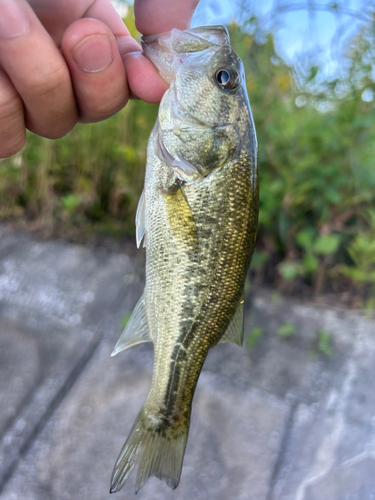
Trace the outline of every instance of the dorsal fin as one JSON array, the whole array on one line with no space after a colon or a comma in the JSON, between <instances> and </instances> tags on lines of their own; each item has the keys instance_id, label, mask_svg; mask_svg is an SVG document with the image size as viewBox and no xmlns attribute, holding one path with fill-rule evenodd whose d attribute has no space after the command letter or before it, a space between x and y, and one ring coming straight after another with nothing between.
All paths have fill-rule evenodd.
<instances>
[{"instance_id":1,"label":"dorsal fin","mask_svg":"<svg viewBox=\"0 0 375 500\"><path fill-rule=\"evenodd\" d=\"M223 336L219 342L232 342L242 347L244 332L244 296L242 296L233 316Z\"/></svg>"},{"instance_id":2,"label":"dorsal fin","mask_svg":"<svg viewBox=\"0 0 375 500\"><path fill-rule=\"evenodd\" d=\"M111 355L112 356L125 349L134 345L144 342L152 341L149 330L146 313L144 295L143 293L134 309L132 314Z\"/></svg>"}]
</instances>

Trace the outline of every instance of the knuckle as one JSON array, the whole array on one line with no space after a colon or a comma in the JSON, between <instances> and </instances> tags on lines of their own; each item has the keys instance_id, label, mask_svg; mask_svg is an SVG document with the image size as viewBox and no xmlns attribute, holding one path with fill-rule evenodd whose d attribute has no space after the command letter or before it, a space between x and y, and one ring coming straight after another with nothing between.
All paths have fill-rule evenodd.
<instances>
[{"instance_id":1,"label":"knuckle","mask_svg":"<svg viewBox=\"0 0 375 500\"><path fill-rule=\"evenodd\" d=\"M75 125L77 120L73 120L65 121L57 119L54 123L50 123L49 126L44 123L43 124L30 122L31 121L26 120L26 125L29 130L34 133L42 137L53 140L62 138L70 132Z\"/></svg>"},{"instance_id":2,"label":"knuckle","mask_svg":"<svg viewBox=\"0 0 375 500\"><path fill-rule=\"evenodd\" d=\"M23 105L22 101L16 92L5 92L0 90L0 158L7 158L12 156L22 149L26 141L23 113Z\"/></svg>"},{"instance_id":3,"label":"knuckle","mask_svg":"<svg viewBox=\"0 0 375 500\"><path fill-rule=\"evenodd\" d=\"M14 136L9 138L1 136L3 135L0 133L0 158L3 159L8 158L14 155L20 151L25 145L26 137L24 133L23 134L19 133Z\"/></svg>"},{"instance_id":4,"label":"knuckle","mask_svg":"<svg viewBox=\"0 0 375 500\"><path fill-rule=\"evenodd\" d=\"M100 121L105 119L115 114L119 111L125 106L126 102L126 98L121 97L121 99L117 96L115 99L109 100L103 102L102 100L96 102L92 100L82 114L91 121Z\"/></svg>"},{"instance_id":5,"label":"knuckle","mask_svg":"<svg viewBox=\"0 0 375 500\"><path fill-rule=\"evenodd\" d=\"M0 92L0 120L8 120L13 119L19 114L23 112L23 106L22 101L18 94L14 92L15 93L4 93Z\"/></svg>"},{"instance_id":6,"label":"knuckle","mask_svg":"<svg viewBox=\"0 0 375 500\"><path fill-rule=\"evenodd\" d=\"M63 86L64 87L70 86L70 78L67 69L63 66L59 66L47 75L39 74L34 74L28 83L29 88L28 92L37 98L42 98L63 90Z\"/></svg>"}]
</instances>

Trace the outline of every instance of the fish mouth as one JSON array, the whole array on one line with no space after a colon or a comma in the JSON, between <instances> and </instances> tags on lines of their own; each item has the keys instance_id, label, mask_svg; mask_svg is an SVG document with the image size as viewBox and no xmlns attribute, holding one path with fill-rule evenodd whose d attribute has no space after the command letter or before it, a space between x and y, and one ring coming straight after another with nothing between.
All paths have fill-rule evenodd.
<instances>
[{"instance_id":1,"label":"fish mouth","mask_svg":"<svg viewBox=\"0 0 375 500\"><path fill-rule=\"evenodd\" d=\"M183 63L183 58L187 54L203 52L207 49L212 48L216 50L225 45L229 45L229 35L226 27L222 25L214 25L210 26L202 26L182 31L175 28L169 32L153 35L142 36L141 43L145 55L154 65L158 70L160 75L167 83L171 83L175 76L176 70L176 66Z\"/></svg>"},{"instance_id":2,"label":"fish mouth","mask_svg":"<svg viewBox=\"0 0 375 500\"><path fill-rule=\"evenodd\" d=\"M230 45L228 29L223 25L208 25L206 26L201 26L185 30L179 30L175 28L169 32L153 35L142 35L141 42L147 44L151 43L161 38L173 37L175 40L183 37L182 41L186 42L190 37L199 38L213 44L220 45Z\"/></svg>"}]
</instances>

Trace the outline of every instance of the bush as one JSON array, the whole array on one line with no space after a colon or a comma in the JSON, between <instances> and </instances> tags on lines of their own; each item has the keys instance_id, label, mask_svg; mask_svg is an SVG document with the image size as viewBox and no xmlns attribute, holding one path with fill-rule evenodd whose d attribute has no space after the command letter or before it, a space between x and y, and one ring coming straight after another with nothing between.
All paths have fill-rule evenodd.
<instances>
[{"instance_id":1,"label":"bush","mask_svg":"<svg viewBox=\"0 0 375 500\"><path fill-rule=\"evenodd\" d=\"M272 35L262 35L263 43L258 42L252 19L252 35L246 25L241 28L234 24L229 27L233 46L243 60L247 77L247 86L259 140L260 192L259 235L251 270L257 282L276 283L285 290L314 289L316 294L325 291L343 291L349 287L365 301L375 292L375 182L374 33L374 26L367 26L353 43L343 64L347 68L343 78L325 82L319 68L313 67L307 76L301 77L276 54ZM143 182L147 140L157 115L157 107L133 100L124 110L103 123L77 126L67 137L58 141L48 141L29 133L25 149L13 158L1 162L0 189L1 202L0 219L33 229L38 228L48 235L57 235L81 241L91 234L103 231L115 235L134 234L134 217Z\"/></svg>"}]
</instances>

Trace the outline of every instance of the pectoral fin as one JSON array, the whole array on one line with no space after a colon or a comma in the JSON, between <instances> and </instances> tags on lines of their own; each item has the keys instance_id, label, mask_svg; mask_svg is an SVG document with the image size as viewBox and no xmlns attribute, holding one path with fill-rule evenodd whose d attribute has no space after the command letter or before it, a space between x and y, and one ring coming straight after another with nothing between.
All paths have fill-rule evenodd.
<instances>
[{"instance_id":1,"label":"pectoral fin","mask_svg":"<svg viewBox=\"0 0 375 500\"><path fill-rule=\"evenodd\" d=\"M183 188L182 186L171 194L165 194L165 200L169 223L175 238L175 242L183 241L183 242L196 250L198 249L198 238L196 226L193 215Z\"/></svg>"},{"instance_id":2,"label":"pectoral fin","mask_svg":"<svg viewBox=\"0 0 375 500\"><path fill-rule=\"evenodd\" d=\"M140 343L152 341L149 331L145 305L144 295L142 295L135 308L130 319L119 339L111 355L112 356L116 355L119 352L127 348Z\"/></svg>"},{"instance_id":3,"label":"pectoral fin","mask_svg":"<svg viewBox=\"0 0 375 500\"><path fill-rule=\"evenodd\" d=\"M136 214L136 240L137 248L139 248L142 240L144 238L145 232L145 199L144 190L143 190L140 198L139 201Z\"/></svg>"},{"instance_id":4,"label":"pectoral fin","mask_svg":"<svg viewBox=\"0 0 375 500\"><path fill-rule=\"evenodd\" d=\"M230 322L228 326L226 331L220 341L221 342L232 342L242 347L244 332L244 297L243 295Z\"/></svg>"}]
</instances>

